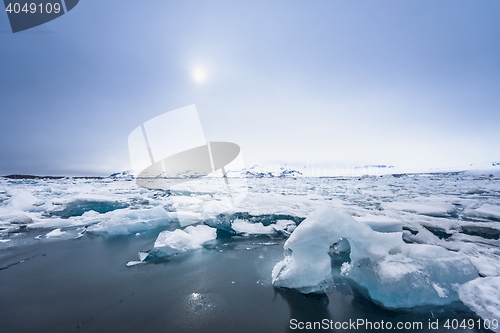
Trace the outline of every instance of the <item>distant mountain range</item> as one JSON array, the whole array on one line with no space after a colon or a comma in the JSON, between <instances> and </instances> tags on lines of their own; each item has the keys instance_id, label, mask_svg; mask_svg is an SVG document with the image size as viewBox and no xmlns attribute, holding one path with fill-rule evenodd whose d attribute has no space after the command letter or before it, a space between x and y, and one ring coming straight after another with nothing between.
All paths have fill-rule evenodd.
<instances>
[{"instance_id":1,"label":"distant mountain range","mask_svg":"<svg viewBox=\"0 0 500 333\"><path fill-rule=\"evenodd\" d=\"M227 176L237 178L288 178L311 177L355 177L367 175L379 176L386 174L407 174L440 173L469 171L473 172L490 171L495 172L500 171L500 161L495 162L475 163L464 167L444 168L422 168L410 170L396 167L392 165L372 165L345 167L311 166L305 166L299 167L284 165L267 165L255 164L250 167L237 170L232 170L228 171ZM135 179L133 172L129 170L113 173L107 177L87 176L69 177L76 179L80 178L97 179L103 178L114 179L131 180ZM43 176L16 174L3 176L3 177L13 179L54 179L69 178L66 176ZM176 177L185 178L196 178L195 174L189 173L181 175L176 175Z\"/></svg>"},{"instance_id":2,"label":"distant mountain range","mask_svg":"<svg viewBox=\"0 0 500 333\"><path fill-rule=\"evenodd\" d=\"M237 170L231 170L227 172L227 176L231 178L288 178L311 177L329 177L374 175L393 174L416 173L432 173L451 172L498 169L500 172L500 162L489 162L487 163L471 164L467 167L442 169L438 168L411 170L404 170L391 165L371 165L348 167L341 168L321 166L297 167L285 165L279 165L273 164L267 165L255 164L250 167ZM133 171L128 170L111 174L108 178L117 179L126 179L130 180L134 179ZM176 177L194 178L189 173L185 175L176 175Z\"/></svg>"},{"instance_id":3,"label":"distant mountain range","mask_svg":"<svg viewBox=\"0 0 500 333\"><path fill-rule=\"evenodd\" d=\"M285 166L273 165L266 165L264 166L256 164L249 168L245 168L240 170L232 170L228 171L227 176L230 177L257 178L285 178L290 177L294 178L302 176L302 172ZM109 178L116 179L134 179L133 171L128 170L127 171L117 172L110 175ZM193 178L189 173L186 175L176 175L174 176L179 177L188 176L185 178ZM161 175L157 177L161 179Z\"/></svg>"},{"instance_id":4,"label":"distant mountain range","mask_svg":"<svg viewBox=\"0 0 500 333\"><path fill-rule=\"evenodd\" d=\"M367 165L363 166L357 166L353 168L356 169L364 169L377 168L381 169L394 168L394 166L390 165L389 166L385 165Z\"/></svg>"},{"instance_id":5,"label":"distant mountain range","mask_svg":"<svg viewBox=\"0 0 500 333\"><path fill-rule=\"evenodd\" d=\"M235 177L258 178L290 178L302 177L303 173L300 171L286 166L272 165L260 165L256 164L251 167L240 170L227 172L228 177Z\"/></svg>"}]
</instances>

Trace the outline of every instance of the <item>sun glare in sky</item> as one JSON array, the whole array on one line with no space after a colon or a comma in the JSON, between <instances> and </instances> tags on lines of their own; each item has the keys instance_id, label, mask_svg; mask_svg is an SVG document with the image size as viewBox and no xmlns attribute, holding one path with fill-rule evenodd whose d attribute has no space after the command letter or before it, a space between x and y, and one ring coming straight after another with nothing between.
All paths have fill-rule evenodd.
<instances>
[{"instance_id":1,"label":"sun glare in sky","mask_svg":"<svg viewBox=\"0 0 500 333\"><path fill-rule=\"evenodd\" d=\"M202 67L195 67L193 70L193 77L196 83L200 84L203 83L206 79L206 70Z\"/></svg>"}]
</instances>

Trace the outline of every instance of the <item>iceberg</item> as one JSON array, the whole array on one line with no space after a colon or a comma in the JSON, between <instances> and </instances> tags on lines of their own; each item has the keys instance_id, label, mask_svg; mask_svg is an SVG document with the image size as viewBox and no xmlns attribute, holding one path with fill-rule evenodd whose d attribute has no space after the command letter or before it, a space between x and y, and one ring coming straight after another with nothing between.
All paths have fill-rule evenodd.
<instances>
[{"instance_id":1,"label":"iceberg","mask_svg":"<svg viewBox=\"0 0 500 333\"><path fill-rule=\"evenodd\" d=\"M466 283L461 286L458 291L459 296L463 303L469 307L473 311L480 316L483 320L489 324L489 328L498 333L500 333L500 329L498 322L500 319L500 276L494 277L478 278L472 281Z\"/></svg>"},{"instance_id":2,"label":"iceberg","mask_svg":"<svg viewBox=\"0 0 500 333\"><path fill-rule=\"evenodd\" d=\"M408 244L403 241L401 232L383 233L374 231L367 225L354 220L348 213L336 211L332 206L324 206L314 212L299 225L284 244L285 258L275 266L272 272L272 282L274 286L295 289L303 293L320 292L328 287L328 281L332 273L330 253L333 244L339 244L343 250L350 249L350 262L343 262L340 273L352 282L363 293L375 302L387 308L407 308L416 306L448 304L459 300L457 291L461 285L478 277L478 271L468 258L461 254L452 252L438 246L419 244Z\"/></svg>"},{"instance_id":3,"label":"iceberg","mask_svg":"<svg viewBox=\"0 0 500 333\"><path fill-rule=\"evenodd\" d=\"M204 244L217 238L217 230L206 225L200 225L194 226L190 225L184 229L177 229L173 231L169 231L165 230L160 233L155 241L153 250L146 252L142 251L138 253L139 261L130 261L125 265L129 267L144 263L153 259L173 256L179 254L201 249Z\"/></svg>"},{"instance_id":4,"label":"iceberg","mask_svg":"<svg viewBox=\"0 0 500 333\"><path fill-rule=\"evenodd\" d=\"M162 231L158 236L154 244L154 248L147 257L139 255L142 261L152 257L161 257L170 256L195 250L202 248L203 244L215 239L216 239L216 229L210 227L205 225L199 225L195 226L189 226L182 230L180 228L173 231Z\"/></svg>"}]
</instances>

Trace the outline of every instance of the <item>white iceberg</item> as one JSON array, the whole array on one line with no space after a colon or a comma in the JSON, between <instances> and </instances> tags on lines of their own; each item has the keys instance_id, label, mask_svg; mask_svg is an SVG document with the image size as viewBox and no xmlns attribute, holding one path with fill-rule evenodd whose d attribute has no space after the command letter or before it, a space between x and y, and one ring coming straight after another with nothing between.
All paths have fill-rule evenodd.
<instances>
[{"instance_id":1,"label":"white iceberg","mask_svg":"<svg viewBox=\"0 0 500 333\"><path fill-rule=\"evenodd\" d=\"M381 233L373 231L369 226L353 219L349 214L337 211L330 206L324 206L313 213L297 227L285 244L286 257L273 268L272 281L275 287L292 288L305 293L323 291L327 286L327 281L332 273L329 253L330 247L342 238L349 242L351 262L342 264L342 274L354 282L373 300L388 308L401 308L425 305L440 305L459 300L457 292L459 286L478 277L477 270L467 257L434 245L406 244L402 239L402 233Z\"/></svg>"},{"instance_id":2,"label":"white iceberg","mask_svg":"<svg viewBox=\"0 0 500 333\"><path fill-rule=\"evenodd\" d=\"M170 256L194 250L200 249L204 243L216 239L216 229L210 227L205 225L200 225L196 226L189 226L182 230L180 228L173 231L162 231L158 236L154 244L154 248L151 254L155 257L159 257ZM140 260L144 260L147 258L143 258Z\"/></svg>"},{"instance_id":3,"label":"white iceberg","mask_svg":"<svg viewBox=\"0 0 500 333\"><path fill-rule=\"evenodd\" d=\"M460 299L472 310L481 317L489 324L489 328L498 333L500 332L500 328L498 323L500 320L500 276L493 277L479 278L466 283L461 286L458 291Z\"/></svg>"}]
</instances>

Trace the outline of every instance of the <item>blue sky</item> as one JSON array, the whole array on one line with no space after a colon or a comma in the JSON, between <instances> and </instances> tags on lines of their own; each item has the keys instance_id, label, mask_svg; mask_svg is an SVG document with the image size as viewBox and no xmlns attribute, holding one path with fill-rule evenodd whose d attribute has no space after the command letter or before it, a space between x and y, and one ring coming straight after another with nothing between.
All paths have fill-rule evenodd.
<instances>
[{"instance_id":1,"label":"blue sky","mask_svg":"<svg viewBox=\"0 0 500 333\"><path fill-rule=\"evenodd\" d=\"M495 1L276 1L114 1L82 0L71 12L51 22L20 33L11 34L6 14L0 14L0 174L24 173L37 174L104 175L129 168L127 141L129 133L140 124L164 112L196 103L207 140L228 141L240 144L246 164L267 163L345 165L388 164L404 167L448 167L500 159L500 1ZM201 84L192 77L196 67L207 73Z\"/></svg>"}]
</instances>

